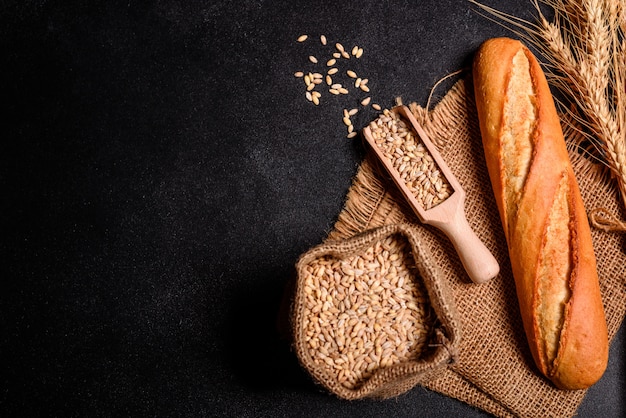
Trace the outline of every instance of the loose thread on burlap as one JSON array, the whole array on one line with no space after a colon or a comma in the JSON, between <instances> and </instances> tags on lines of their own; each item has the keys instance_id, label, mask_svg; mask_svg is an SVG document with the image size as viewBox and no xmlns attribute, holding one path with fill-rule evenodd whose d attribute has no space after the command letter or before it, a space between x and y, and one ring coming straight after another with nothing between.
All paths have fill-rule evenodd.
<instances>
[{"instance_id":1,"label":"loose thread on burlap","mask_svg":"<svg viewBox=\"0 0 626 418\"><path fill-rule=\"evenodd\" d=\"M441 83L450 78L458 75L463 73L464 72L469 70L469 67L464 67L445 76L436 82L431 89L427 102L425 109L427 113L430 113L429 108L430 110L430 104L434 93L436 89Z\"/></svg>"},{"instance_id":2,"label":"loose thread on burlap","mask_svg":"<svg viewBox=\"0 0 626 418\"><path fill-rule=\"evenodd\" d=\"M449 355L449 359L448 364L452 365L457 363L459 355L458 348L452 344L450 342L446 337L441 329L435 329L436 337L436 343L431 343L427 345L432 348L435 347L443 347L447 351Z\"/></svg>"},{"instance_id":3,"label":"loose thread on burlap","mask_svg":"<svg viewBox=\"0 0 626 418\"><path fill-rule=\"evenodd\" d=\"M601 207L592 210L589 214L589 218L591 223L594 227L604 231L611 232L626 232L626 222L619 219L613 214L609 213L607 209Z\"/></svg>"}]
</instances>

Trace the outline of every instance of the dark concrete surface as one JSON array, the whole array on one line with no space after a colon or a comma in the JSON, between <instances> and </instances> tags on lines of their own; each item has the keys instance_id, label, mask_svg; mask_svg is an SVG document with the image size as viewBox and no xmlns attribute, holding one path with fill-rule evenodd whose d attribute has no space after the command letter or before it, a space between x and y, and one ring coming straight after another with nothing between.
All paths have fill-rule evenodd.
<instances>
[{"instance_id":1,"label":"dark concrete surface","mask_svg":"<svg viewBox=\"0 0 626 418\"><path fill-rule=\"evenodd\" d=\"M488 37L512 34L462 0L357 2L249 1L31 1L0 1L0 97L3 102L0 171L1 261L0 416L231 416L242 417L313 416L379 416L478 417L487 415L465 404L418 387L393 401L345 402L328 395L312 383L274 327L282 291L298 255L322 240L336 219L363 153L357 142L346 139L340 109L355 105L362 96L324 97L318 108L305 100L303 84L292 73L314 67L306 60L310 50L327 60L329 52L316 41L320 33L347 46L360 45L366 52L353 68L368 76L373 100L388 108L396 96L424 105L435 81L469 64L475 48ZM612 345L610 366L604 378L591 390L579 410L580 417L624 416L624 330ZM532 20L530 1L488 2L514 15ZM359 130L376 115L364 110L352 119ZM304 32L314 41L300 45L294 40ZM436 90L435 99L444 95L452 80Z\"/></svg>"}]
</instances>

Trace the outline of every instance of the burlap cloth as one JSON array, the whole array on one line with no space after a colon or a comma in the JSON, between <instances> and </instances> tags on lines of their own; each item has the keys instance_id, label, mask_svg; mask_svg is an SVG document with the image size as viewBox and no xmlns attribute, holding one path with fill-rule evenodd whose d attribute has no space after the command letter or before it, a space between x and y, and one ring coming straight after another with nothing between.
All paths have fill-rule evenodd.
<instances>
[{"instance_id":1,"label":"burlap cloth","mask_svg":"<svg viewBox=\"0 0 626 418\"><path fill-rule=\"evenodd\" d=\"M474 100L471 79L458 81L431 113L415 105L409 106L433 141L440 146L442 155L467 193L466 210L468 221L499 262L502 272L488 284L476 285L470 282L450 241L440 232L429 226L416 226L416 232L427 245L449 282L461 318L463 335L458 362L423 386L460 400L498 416L548 417L573 416L587 391L559 391L540 375L534 365L522 326L506 244L485 164ZM346 204L327 239L345 239L369 229L387 224L419 222L405 204L401 196L373 162L366 159L360 166L347 196ZM610 338L614 336L623 320L626 309L626 257L624 249L623 235L594 229L592 233ZM570 152L587 210L602 207L623 218L615 189L602 170L579 155ZM570 144L574 133L570 131L565 133Z\"/></svg>"}]
</instances>

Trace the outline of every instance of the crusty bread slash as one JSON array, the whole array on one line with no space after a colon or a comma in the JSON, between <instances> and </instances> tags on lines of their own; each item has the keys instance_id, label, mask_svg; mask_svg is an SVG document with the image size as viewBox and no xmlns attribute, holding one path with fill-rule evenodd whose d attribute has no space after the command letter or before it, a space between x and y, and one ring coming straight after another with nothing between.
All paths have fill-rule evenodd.
<instances>
[{"instance_id":1,"label":"crusty bread slash","mask_svg":"<svg viewBox=\"0 0 626 418\"><path fill-rule=\"evenodd\" d=\"M477 109L488 170L506 238L524 327L533 357L540 371L558 387L564 389L582 389L594 384L604 372L608 358L608 337L589 225L576 179L568 156L559 118L546 79L537 60L521 42L506 38L495 38L487 41L480 47L474 59L473 75Z\"/></svg>"}]
</instances>

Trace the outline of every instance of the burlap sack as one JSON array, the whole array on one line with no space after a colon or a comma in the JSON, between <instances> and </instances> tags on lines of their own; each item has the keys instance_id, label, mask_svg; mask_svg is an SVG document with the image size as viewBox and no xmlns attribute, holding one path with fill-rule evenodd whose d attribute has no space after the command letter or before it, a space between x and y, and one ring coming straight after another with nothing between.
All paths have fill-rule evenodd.
<instances>
[{"instance_id":1,"label":"burlap sack","mask_svg":"<svg viewBox=\"0 0 626 418\"><path fill-rule=\"evenodd\" d=\"M448 368L436 379L425 383L426 387L478 407L498 416L522 416L529 417L572 416L587 392L558 390L538 373L529 351L521 321L506 244L485 165L471 83L469 79L459 81L431 113L413 104L411 109L434 142L440 144L442 155L467 193L466 210L468 221L499 262L501 274L487 284L475 285L470 282L451 244L443 234L428 226L417 226L415 232L429 249L434 262L448 279L461 318L463 332L458 363ZM418 222L382 172L375 170L369 161L363 161L348 194L346 203L328 240L341 240L382 225ZM610 339L614 336L623 320L626 309L626 257L624 249L623 235L594 229L592 233ZM614 186L601 169L574 152L570 152L587 210L602 207L624 219ZM573 143L575 132L566 133L569 143Z\"/></svg>"},{"instance_id":2,"label":"burlap sack","mask_svg":"<svg viewBox=\"0 0 626 418\"><path fill-rule=\"evenodd\" d=\"M348 399L374 398L381 399L394 397L414 387L417 383L429 380L456 360L461 333L458 313L446 277L442 275L435 259L421 241L411 225L394 224L369 230L350 239L327 242L310 250L301 256L296 265L297 276L291 321L295 351L302 366L324 387L341 398ZM307 315L313 315L307 306L305 281L309 274L307 267L317 260L327 258L342 260L362 254L364 250L389 237L395 239L406 239L410 248L410 253L419 276L412 279L422 281L425 291L424 300L428 301L434 312L434 317L428 316L430 324L422 324L431 336L427 349L404 362L378 369L360 385L348 388L339 382L337 372L333 367L315 360L311 348L307 342L306 325Z\"/></svg>"}]
</instances>

